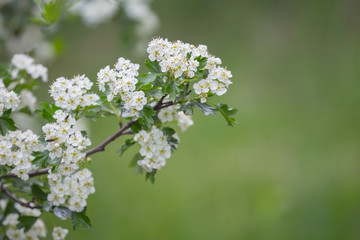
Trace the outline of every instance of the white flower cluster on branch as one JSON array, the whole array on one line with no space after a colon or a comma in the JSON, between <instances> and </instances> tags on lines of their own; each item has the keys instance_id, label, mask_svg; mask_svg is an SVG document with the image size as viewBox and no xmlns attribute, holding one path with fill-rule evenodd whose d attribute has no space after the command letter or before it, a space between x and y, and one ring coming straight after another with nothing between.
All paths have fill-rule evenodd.
<instances>
[{"instance_id":1,"label":"white flower cluster on branch","mask_svg":"<svg viewBox=\"0 0 360 240\"><path fill-rule=\"evenodd\" d=\"M23 180L27 180L29 178L28 173L37 167L31 163L34 158L32 155L33 152L42 150L43 149L38 140L39 137L30 130L24 132L18 131L10 131L4 136L0 136L0 165L6 165L12 167L11 172Z\"/></svg>"},{"instance_id":2,"label":"white flower cluster on branch","mask_svg":"<svg viewBox=\"0 0 360 240\"><path fill-rule=\"evenodd\" d=\"M201 102L204 103L210 92L220 96L227 92L228 87L232 83L230 79L232 76L231 72L224 68L219 66L221 63L221 59L211 55L207 50L207 46L203 45L195 46L188 43L184 43L180 41L171 42L166 39L158 38L154 38L149 44L147 50L149 54L149 59L152 61L158 61L161 67L161 72L169 72L174 75L175 78L179 78L184 75L187 78L191 78L195 77L195 73L200 69L200 63L202 58L206 58L206 65L201 69L209 71L206 79L203 79L193 85L196 94L198 94L201 98Z\"/></svg>"},{"instance_id":3,"label":"white flower cluster on branch","mask_svg":"<svg viewBox=\"0 0 360 240\"><path fill-rule=\"evenodd\" d=\"M71 79L67 79L63 77L57 79L51 86L50 95L54 98L56 106L66 109L70 110L74 110L79 107L84 107L92 105L97 105L96 101L99 100L99 96L95 94L88 94L87 91L90 90L93 84L85 75L78 75Z\"/></svg>"},{"instance_id":4,"label":"white flower cluster on branch","mask_svg":"<svg viewBox=\"0 0 360 240\"><path fill-rule=\"evenodd\" d=\"M0 116L2 116L4 112L5 111L9 109L14 110L17 108L20 102L20 97L13 91L7 89L3 83L3 81L0 77Z\"/></svg>"},{"instance_id":5,"label":"white flower cluster on branch","mask_svg":"<svg viewBox=\"0 0 360 240\"><path fill-rule=\"evenodd\" d=\"M138 80L136 78L139 74L138 75L139 64L135 64L123 58L119 58L115 64L113 69L107 66L99 71L97 75L98 79L97 80L99 88L102 92L107 91L107 99L110 103L115 97L120 97L124 104L125 111L122 112L123 117L129 117L138 116L138 111L142 110L144 105L148 102L143 91L135 91Z\"/></svg>"},{"instance_id":6,"label":"white flower cluster on branch","mask_svg":"<svg viewBox=\"0 0 360 240\"><path fill-rule=\"evenodd\" d=\"M53 173L48 175L48 179L50 187L51 192L47 198L53 205L58 206L67 206L70 210L78 212L82 212L87 205L86 200L89 194L93 194L95 191L94 184L94 180L91 172L85 168L79 171L78 171L71 175L67 176L63 176L58 173Z\"/></svg>"},{"instance_id":7,"label":"white flower cluster on branch","mask_svg":"<svg viewBox=\"0 0 360 240\"><path fill-rule=\"evenodd\" d=\"M137 164L143 167L147 172L151 172L154 170L158 170L162 168L166 163L166 159L170 158L171 154L171 147L168 142L166 137L161 130L154 126L153 126L149 132L142 130L134 136L134 140L139 143L141 146L140 152L139 150L140 155L144 157L144 159L138 161Z\"/></svg>"}]
</instances>

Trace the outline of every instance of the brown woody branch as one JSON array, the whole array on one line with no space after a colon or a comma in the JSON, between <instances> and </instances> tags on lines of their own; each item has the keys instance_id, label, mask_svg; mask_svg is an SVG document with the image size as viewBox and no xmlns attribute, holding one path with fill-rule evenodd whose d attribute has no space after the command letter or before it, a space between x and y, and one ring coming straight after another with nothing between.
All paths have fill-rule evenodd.
<instances>
[{"instance_id":1,"label":"brown woody branch","mask_svg":"<svg viewBox=\"0 0 360 240\"><path fill-rule=\"evenodd\" d=\"M33 205L33 201L29 202L25 202L21 200L14 195L6 189L4 185L2 184L0 184L0 186L1 192L8 196L8 197L21 205L21 206L33 209L40 209L43 207L40 205Z\"/></svg>"}]
</instances>

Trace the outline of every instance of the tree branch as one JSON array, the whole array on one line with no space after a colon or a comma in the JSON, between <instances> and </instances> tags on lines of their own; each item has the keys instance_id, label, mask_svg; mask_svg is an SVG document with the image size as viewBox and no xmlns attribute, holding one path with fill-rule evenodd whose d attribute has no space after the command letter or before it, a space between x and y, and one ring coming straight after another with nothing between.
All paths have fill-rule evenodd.
<instances>
[{"instance_id":1,"label":"tree branch","mask_svg":"<svg viewBox=\"0 0 360 240\"><path fill-rule=\"evenodd\" d=\"M2 184L0 184L1 192L2 192L6 195L11 199L20 204L21 206L33 209L40 209L43 207L40 205L35 205L31 204L34 202L25 202L21 200L14 195L6 189L4 185Z\"/></svg>"},{"instance_id":2,"label":"tree branch","mask_svg":"<svg viewBox=\"0 0 360 240\"><path fill-rule=\"evenodd\" d=\"M95 153L100 151L104 151L106 146L111 142L115 140L117 138L122 135L129 134L133 133L131 132L133 131L126 132L124 131L131 127L131 125L135 123L136 122L132 120L128 122L120 129L120 130L111 136L109 137L99 145L96 147L86 152L86 157L87 157Z\"/></svg>"},{"instance_id":3,"label":"tree branch","mask_svg":"<svg viewBox=\"0 0 360 240\"><path fill-rule=\"evenodd\" d=\"M113 141L123 135L130 134L134 133L130 130L131 131L125 131L128 129L137 121L130 120L132 121L127 122L123 127L114 134L109 137L100 144L97 146L91 149L85 153L87 157L95 153L102 151L104 151L106 146ZM164 95L155 106L153 109L156 111L166 107L176 104L172 101L163 103L164 98L165 99L166 95ZM48 174L48 171L52 168L50 167L42 169L41 169L28 173L29 177L33 177L41 175ZM17 178L17 176L13 173L8 173L0 177L0 179L5 178Z\"/></svg>"}]
</instances>

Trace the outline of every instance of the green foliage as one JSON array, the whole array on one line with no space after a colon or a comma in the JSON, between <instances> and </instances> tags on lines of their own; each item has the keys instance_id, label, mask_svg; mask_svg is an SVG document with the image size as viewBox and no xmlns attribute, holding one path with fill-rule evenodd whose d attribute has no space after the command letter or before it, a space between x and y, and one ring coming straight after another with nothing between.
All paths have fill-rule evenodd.
<instances>
[{"instance_id":1,"label":"green foliage","mask_svg":"<svg viewBox=\"0 0 360 240\"><path fill-rule=\"evenodd\" d=\"M208 104L199 102L200 101L193 101L193 105L197 108L202 111L205 116L211 114L216 116L216 108L213 107Z\"/></svg>"},{"instance_id":2,"label":"green foliage","mask_svg":"<svg viewBox=\"0 0 360 240\"><path fill-rule=\"evenodd\" d=\"M1 166L0 164L0 176L5 175L8 171L8 170L5 166Z\"/></svg>"},{"instance_id":3,"label":"green foliage","mask_svg":"<svg viewBox=\"0 0 360 240\"><path fill-rule=\"evenodd\" d=\"M151 72L156 73L162 73L161 70L161 68L158 61L154 60L156 61L150 61L152 60L148 59L145 61L145 65Z\"/></svg>"},{"instance_id":4,"label":"green foliage","mask_svg":"<svg viewBox=\"0 0 360 240\"><path fill-rule=\"evenodd\" d=\"M5 111L1 117L0 115L0 131L3 136L10 130L11 131L15 131L17 128L13 119L11 117L10 119L11 109L10 109L6 111Z\"/></svg>"},{"instance_id":5,"label":"green foliage","mask_svg":"<svg viewBox=\"0 0 360 240\"><path fill-rule=\"evenodd\" d=\"M173 80L172 81L168 81L170 82L162 88L162 92L165 96L166 93L168 95L170 100L175 100L181 90L180 84L177 81Z\"/></svg>"},{"instance_id":6,"label":"green foliage","mask_svg":"<svg viewBox=\"0 0 360 240\"><path fill-rule=\"evenodd\" d=\"M56 104L42 103L42 107L41 110L36 110L35 113L37 113L38 116L40 116L50 122L55 122L55 119L53 118L54 112L60 108L55 105Z\"/></svg>"},{"instance_id":7,"label":"green foliage","mask_svg":"<svg viewBox=\"0 0 360 240\"><path fill-rule=\"evenodd\" d=\"M224 104L218 104L216 105L212 105L217 108L216 109L220 112L227 122L229 126L234 126L232 125L237 124L234 117L231 117L236 114L238 110L237 109L229 108L228 105Z\"/></svg>"},{"instance_id":8,"label":"green foliage","mask_svg":"<svg viewBox=\"0 0 360 240\"><path fill-rule=\"evenodd\" d=\"M31 190L32 194L37 200L42 201L46 201L47 199L47 195L37 184L33 184L31 187Z\"/></svg>"},{"instance_id":9,"label":"green foliage","mask_svg":"<svg viewBox=\"0 0 360 240\"><path fill-rule=\"evenodd\" d=\"M19 222L16 227L19 229L24 228L24 231L27 232L34 224L38 218L39 217L27 216L20 216L18 219Z\"/></svg>"},{"instance_id":10,"label":"green foliage","mask_svg":"<svg viewBox=\"0 0 360 240\"><path fill-rule=\"evenodd\" d=\"M33 18L31 19L33 22L45 25L50 25L55 23L59 21L62 14L65 8L66 0L53 0L49 2L44 4L41 14L42 18ZM33 1L41 8L41 1L37 0Z\"/></svg>"},{"instance_id":11,"label":"green foliage","mask_svg":"<svg viewBox=\"0 0 360 240\"><path fill-rule=\"evenodd\" d=\"M188 101L184 103L183 103L179 109L179 111L183 111L186 115L191 116L193 115L193 109L194 103L193 105L192 101Z\"/></svg>"},{"instance_id":12,"label":"green foliage","mask_svg":"<svg viewBox=\"0 0 360 240\"><path fill-rule=\"evenodd\" d=\"M50 156L49 155L49 151L44 151L42 152L34 152L31 154L35 157L32 162L32 163L39 167L44 168L46 167L51 160Z\"/></svg>"},{"instance_id":13,"label":"green foliage","mask_svg":"<svg viewBox=\"0 0 360 240\"><path fill-rule=\"evenodd\" d=\"M11 75L8 70L8 66L6 65L2 65L1 63L0 68L0 78L4 79L3 80L3 82L6 87L10 84L11 80Z\"/></svg>"},{"instance_id":14,"label":"green foliage","mask_svg":"<svg viewBox=\"0 0 360 240\"><path fill-rule=\"evenodd\" d=\"M155 182L155 177L157 170L155 170L151 172L146 172L145 181L150 180L153 185Z\"/></svg>"},{"instance_id":15,"label":"green foliage","mask_svg":"<svg viewBox=\"0 0 360 240\"><path fill-rule=\"evenodd\" d=\"M154 117L156 114L152 107L146 106L144 106L142 110L140 112L140 116L143 123L146 127L150 128L154 123L153 115Z\"/></svg>"},{"instance_id":16,"label":"green foliage","mask_svg":"<svg viewBox=\"0 0 360 240\"><path fill-rule=\"evenodd\" d=\"M138 81L138 85L141 86L149 85L150 84L157 78L157 74L153 73L148 73L146 74L142 74L137 77Z\"/></svg>"},{"instance_id":17,"label":"green foliage","mask_svg":"<svg viewBox=\"0 0 360 240\"><path fill-rule=\"evenodd\" d=\"M177 147L177 146L179 143L177 139L173 137L176 132L173 128L167 127L165 127L162 129L164 136L166 136L168 142L170 146L172 151L175 151Z\"/></svg>"},{"instance_id":18,"label":"green foliage","mask_svg":"<svg viewBox=\"0 0 360 240\"><path fill-rule=\"evenodd\" d=\"M129 149L129 148L135 144L135 141L132 139L128 139L124 142L126 143L117 151L120 155L120 158L124 153L125 151Z\"/></svg>"},{"instance_id":19,"label":"green foliage","mask_svg":"<svg viewBox=\"0 0 360 240\"><path fill-rule=\"evenodd\" d=\"M90 220L88 216L86 216L86 209L83 210L83 211L79 213L80 212L72 212L72 217L71 215L72 221L73 230L77 230L80 226L81 227L84 229L92 229L92 226Z\"/></svg>"}]
</instances>

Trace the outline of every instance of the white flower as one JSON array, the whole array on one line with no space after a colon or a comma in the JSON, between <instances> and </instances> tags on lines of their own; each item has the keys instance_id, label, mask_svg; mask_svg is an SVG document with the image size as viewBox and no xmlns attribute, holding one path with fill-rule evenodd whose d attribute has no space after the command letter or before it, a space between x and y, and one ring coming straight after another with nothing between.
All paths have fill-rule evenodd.
<instances>
[{"instance_id":1,"label":"white flower","mask_svg":"<svg viewBox=\"0 0 360 240\"><path fill-rule=\"evenodd\" d=\"M26 55L22 54L15 54L12 59L11 61L14 66L19 69L25 69L32 65L32 64L34 61L34 59Z\"/></svg>"},{"instance_id":2,"label":"white flower","mask_svg":"<svg viewBox=\"0 0 360 240\"><path fill-rule=\"evenodd\" d=\"M189 116L185 114L181 111L182 112L178 112L178 124L183 132L189 127L193 125L194 123L190 116Z\"/></svg>"},{"instance_id":3,"label":"white flower","mask_svg":"<svg viewBox=\"0 0 360 240\"><path fill-rule=\"evenodd\" d=\"M54 240L61 240L65 239L66 235L68 234L68 230L60 227L54 227L53 229L52 236Z\"/></svg>"}]
</instances>

